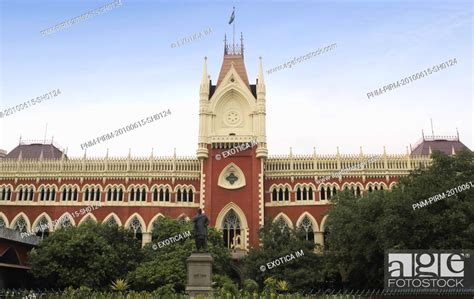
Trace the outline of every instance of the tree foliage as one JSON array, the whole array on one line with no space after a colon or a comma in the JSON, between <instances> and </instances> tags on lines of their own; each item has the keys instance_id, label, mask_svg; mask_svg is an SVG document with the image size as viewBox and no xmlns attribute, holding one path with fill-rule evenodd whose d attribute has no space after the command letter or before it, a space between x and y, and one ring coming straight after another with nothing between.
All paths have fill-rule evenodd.
<instances>
[{"instance_id":1,"label":"tree foliage","mask_svg":"<svg viewBox=\"0 0 474 299\"><path fill-rule=\"evenodd\" d=\"M474 187L448 197L446 191L463 184L471 182L474 186L474 169L473 154L469 152L460 152L455 156L448 156L437 152L432 155L433 163L428 167L415 170L406 177L400 179L397 185L391 192L383 191L374 191L357 200L350 192L341 192L334 201L335 203L329 211L326 225L331 228L328 238L329 249L325 251L326 270L329 275L341 282L343 287L358 288L383 288L384 252L389 249L468 249L474 247ZM412 205L444 192L447 198L414 210Z\"/></svg>"},{"instance_id":2,"label":"tree foliage","mask_svg":"<svg viewBox=\"0 0 474 299\"><path fill-rule=\"evenodd\" d=\"M183 238L176 242L166 245L160 247L158 242L187 232L192 230L191 223L184 222L164 217L160 217L154 224L152 233L154 241L150 244L147 244L144 249L146 255L144 262L128 275L129 280L134 288L141 289L152 290L164 285L171 285L176 292L184 292L186 281L186 260L191 254L195 247L193 237ZM221 233L210 227L208 234L208 249L214 259L213 269L213 273L225 275L230 272L230 255L224 245Z\"/></svg>"},{"instance_id":3,"label":"tree foliage","mask_svg":"<svg viewBox=\"0 0 474 299\"><path fill-rule=\"evenodd\" d=\"M299 231L286 228L282 230L278 223L274 223L271 218L267 218L264 225L259 232L261 244L260 248L251 248L248 255L245 260L246 271L247 277L255 279L260 286L263 286L266 279L271 278L277 280L283 280L288 282L292 290L307 291L318 288L323 280L323 266L321 258L314 251L315 245L312 241L308 241L304 239ZM266 264L289 254L292 254L303 249L304 255L291 260L278 266L267 269Z\"/></svg>"},{"instance_id":4,"label":"tree foliage","mask_svg":"<svg viewBox=\"0 0 474 299\"><path fill-rule=\"evenodd\" d=\"M132 236L130 232L116 226L100 225L90 220L77 227L71 227L60 229L43 240L38 247L29 252L28 261L31 267L30 271L37 280L41 287L76 287L84 286L96 289L104 289L114 280L125 277L128 271L135 268L140 262L143 256L140 251L140 244Z\"/></svg>"}]
</instances>

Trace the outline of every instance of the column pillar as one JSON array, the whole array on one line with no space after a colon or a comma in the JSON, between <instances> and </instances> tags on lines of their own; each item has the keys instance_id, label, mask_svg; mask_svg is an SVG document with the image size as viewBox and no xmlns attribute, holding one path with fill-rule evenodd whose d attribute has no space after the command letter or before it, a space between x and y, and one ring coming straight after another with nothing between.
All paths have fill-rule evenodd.
<instances>
[{"instance_id":1,"label":"column pillar","mask_svg":"<svg viewBox=\"0 0 474 299\"><path fill-rule=\"evenodd\" d=\"M144 233L142 233L142 247L144 247L144 246L152 241L152 233L146 232Z\"/></svg>"}]
</instances>

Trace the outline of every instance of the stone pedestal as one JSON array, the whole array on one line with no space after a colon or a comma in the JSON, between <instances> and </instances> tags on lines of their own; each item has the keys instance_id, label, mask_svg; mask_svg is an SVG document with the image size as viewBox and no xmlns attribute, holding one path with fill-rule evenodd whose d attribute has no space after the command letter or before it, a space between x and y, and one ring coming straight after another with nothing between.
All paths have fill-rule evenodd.
<instances>
[{"instance_id":1,"label":"stone pedestal","mask_svg":"<svg viewBox=\"0 0 474 299\"><path fill-rule=\"evenodd\" d=\"M207 295L212 293L212 268L213 260L212 256L208 253L193 253L186 259L187 267L187 280L186 291L190 296L192 298L199 294Z\"/></svg>"}]
</instances>

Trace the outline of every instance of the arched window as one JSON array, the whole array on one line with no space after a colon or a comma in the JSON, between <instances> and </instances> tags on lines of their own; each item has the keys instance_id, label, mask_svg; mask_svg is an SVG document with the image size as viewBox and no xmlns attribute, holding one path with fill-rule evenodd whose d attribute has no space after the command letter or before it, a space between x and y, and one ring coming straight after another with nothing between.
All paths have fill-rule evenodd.
<instances>
[{"instance_id":1,"label":"arched window","mask_svg":"<svg viewBox=\"0 0 474 299\"><path fill-rule=\"evenodd\" d=\"M332 193L332 197L333 197L337 195L337 190L335 186L333 186Z\"/></svg>"},{"instance_id":2,"label":"arched window","mask_svg":"<svg viewBox=\"0 0 474 299\"><path fill-rule=\"evenodd\" d=\"M224 240L226 247L232 249L241 248L241 226L240 219L234 210L230 210L225 216L222 224L222 228Z\"/></svg>"},{"instance_id":3,"label":"arched window","mask_svg":"<svg viewBox=\"0 0 474 299\"><path fill-rule=\"evenodd\" d=\"M297 201L301 200L302 196L301 195L301 189L299 186L296 191L296 197Z\"/></svg>"},{"instance_id":4,"label":"arched window","mask_svg":"<svg viewBox=\"0 0 474 299\"><path fill-rule=\"evenodd\" d=\"M277 201L277 192L276 187L274 190L273 188L272 195L272 201Z\"/></svg>"},{"instance_id":5,"label":"arched window","mask_svg":"<svg viewBox=\"0 0 474 299\"><path fill-rule=\"evenodd\" d=\"M306 240L314 242L314 233L311 220L310 220L308 216L305 216L301 222L300 226L300 230L305 233L305 238Z\"/></svg>"},{"instance_id":6,"label":"arched window","mask_svg":"<svg viewBox=\"0 0 474 299\"><path fill-rule=\"evenodd\" d=\"M97 187L92 186L88 187L84 190L84 194L83 201L100 201L100 188L98 187Z\"/></svg>"},{"instance_id":7,"label":"arched window","mask_svg":"<svg viewBox=\"0 0 474 299\"><path fill-rule=\"evenodd\" d=\"M326 196L325 187L321 187L320 192L320 199L322 200L326 200Z\"/></svg>"},{"instance_id":8,"label":"arched window","mask_svg":"<svg viewBox=\"0 0 474 299\"><path fill-rule=\"evenodd\" d=\"M136 216L130 221L129 228L133 233L134 237L135 238L139 240L142 241L142 227L140 222L138 218Z\"/></svg>"},{"instance_id":9,"label":"arched window","mask_svg":"<svg viewBox=\"0 0 474 299\"><path fill-rule=\"evenodd\" d=\"M78 197L78 191L77 187L73 186L67 186L65 187L64 187L61 200L64 201L77 201Z\"/></svg>"},{"instance_id":10,"label":"arched window","mask_svg":"<svg viewBox=\"0 0 474 299\"><path fill-rule=\"evenodd\" d=\"M190 189L188 195L188 200L189 202L193 202L193 191L194 190Z\"/></svg>"},{"instance_id":11,"label":"arched window","mask_svg":"<svg viewBox=\"0 0 474 299\"><path fill-rule=\"evenodd\" d=\"M23 216L20 216L16 221L14 227L14 229L20 232L27 233L27 224Z\"/></svg>"},{"instance_id":12,"label":"arched window","mask_svg":"<svg viewBox=\"0 0 474 299\"><path fill-rule=\"evenodd\" d=\"M118 224L114 217L109 217L105 223L105 225L109 225L107 226L112 227L118 226Z\"/></svg>"},{"instance_id":13,"label":"arched window","mask_svg":"<svg viewBox=\"0 0 474 299\"><path fill-rule=\"evenodd\" d=\"M359 186L357 186L356 189L356 194L355 192L356 197L361 197L361 190Z\"/></svg>"},{"instance_id":14,"label":"arched window","mask_svg":"<svg viewBox=\"0 0 474 299\"><path fill-rule=\"evenodd\" d=\"M130 189L129 196L129 201L146 201L146 189L145 187L139 188L141 187L133 187Z\"/></svg>"},{"instance_id":15,"label":"arched window","mask_svg":"<svg viewBox=\"0 0 474 299\"><path fill-rule=\"evenodd\" d=\"M158 187L155 186L153 189L153 201L168 202L170 201L170 191L168 187L163 185L162 185Z\"/></svg>"},{"instance_id":16,"label":"arched window","mask_svg":"<svg viewBox=\"0 0 474 299\"><path fill-rule=\"evenodd\" d=\"M4 217L0 217L0 229L6 227L6 223L4 219L2 218Z\"/></svg>"},{"instance_id":17,"label":"arched window","mask_svg":"<svg viewBox=\"0 0 474 299\"><path fill-rule=\"evenodd\" d=\"M285 189L285 201L289 201L289 190L287 186Z\"/></svg>"},{"instance_id":18,"label":"arched window","mask_svg":"<svg viewBox=\"0 0 474 299\"><path fill-rule=\"evenodd\" d=\"M122 187L118 187L112 186L114 187L108 187L107 194L107 201L123 201L123 189Z\"/></svg>"},{"instance_id":19,"label":"arched window","mask_svg":"<svg viewBox=\"0 0 474 299\"><path fill-rule=\"evenodd\" d=\"M71 214L66 214L68 215L64 215L59 219L58 223L59 222L58 228L60 229L64 229L72 227L72 222L70 217L69 215Z\"/></svg>"},{"instance_id":20,"label":"arched window","mask_svg":"<svg viewBox=\"0 0 474 299\"><path fill-rule=\"evenodd\" d=\"M309 195L308 193L309 197L308 195L309 200L313 200L313 191L312 187L309 187L309 191L308 189Z\"/></svg>"},{"instance_id":21,"label":"arched window","mask_svg":"<svg viewBox=\"0 0 474 299\"><path fill-rule=\"evenodd\" d=\"M289 231L289 226L288 224L282 216L280 216L275 222L278 226L283 234L284 231Z\"/></svg>"},{"instance_id":22,"label":"arched window","mask_svg":"<svg viewBox=\"0 0 474 299\"><path fill-rule=\"evenodd\" d=\"M39 190L39 200L42 201L55 201L55 187L49 187L41 186ZM53 194L54 196L54 197L52 196ZM54 190L54 194L53 192Z\"/></svg>"},{"instance_id":23,"label":"arched window","mask_svg":"<svg viewBox=\"0 0 474 299\"><path fill-rule=\"evenodd\" d=\"M49 228L49 223L47 219L43 216L35 227L34 232L36 232L36 235L42 238L47 237L49 234L50 229Z\"/></svg>"},{"instance_id":24,"label":"arched window","mask_svg":"<svg viewBox=\"0 0 474 299\"><path fill-rule=\"evenodd\" d=\"M369 186L368 189L369 194L370 193L373 192L372 186Z\"/></svg>"},{"instance_id":25,"label":"arched window","mask_svg":"<svg viewBox=\"0 0 474 299\"><path fill-rule=\"evenodd\" d=\"M10 201L11 199L12 190L10 186L0 186L0 201Z\"/></svg>"},{"instance_id":26,"label":"arched window","mask_svg":"<svg viewBox=\"0 0 474 299\"><path fill-rule=\"evenodd\" d=\"M176 200L178 202L193 202L193 191L191 187L189 186L181 186L183 187L179 187L177 191Z\"/></svg>"}]
</instances>

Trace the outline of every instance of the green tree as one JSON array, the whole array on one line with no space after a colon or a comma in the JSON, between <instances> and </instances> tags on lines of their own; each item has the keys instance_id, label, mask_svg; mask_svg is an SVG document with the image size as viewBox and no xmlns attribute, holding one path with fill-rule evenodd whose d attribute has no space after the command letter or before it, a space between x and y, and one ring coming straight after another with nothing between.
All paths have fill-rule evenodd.
<instances>
[{"instance_id":1,"label":"green tree","mask_svg":"<svg viewBox=\"0 0 474 299\"><path fill-rule=\"evenodd\" d=\"M152 290L165 285L170 285L177 292L184 292L186 281L186 260L191 254L194 249L194 239L191 237L185 237L185 233L192 231L191 223L176 220L169 218L161 217L154 223L152 234L154 240L152 243L145 246L145 260L133 272L129 273L128 278L134 288ZM213 270L213 274L219 274L226 275L230 273L230 255L224 244L221 233L213 228L210 228L208 234L208 249L214 259ZM167 245L159 242L180 234L184 237Z\"/></svg>"},{"instance_id":2,"label":"green tree","mask_svg":"<svg viewBox=\"0 0 474 299\"><path fill-rule=\"evenodd\" d=\"M376 191L358 199L348 192L343 192L338 195L328 214L327 224L331 232L328 237L329 249L324 252L326 275L333 278L333 283L342 282L342 287L359 288L383 288L384 252L389 249L459 249L474 248L474 187L448 197L446 191L463 184L471 182L474 184L474 155L470 152L460 152L453 156L448 156L436 151L432 156L433 160L430 166L415 170L406 177L400 179L397 186L391 192L383 191ZM446 198L417 209L413 209L413 204L445 192Z\"/></svg>"},{"instance_id":3,"label":"green tree","mask_svg":"<svg viewBox=\"0 0 474 299\"><path fill-rule=\"evenodd\" d=\"M31 267L30 271L42 287L76 287L84 286L96 289L106 288L112 280L125 276L128 271L135 268L142 259L139 242L133 239L131 233L120 228L97 224L90 220L78 227L72 227L60 229L43 240L38 247L29 252L28 261Z\"/></svg>"},{"instance_id":4,"label":"green tree","mask_svg":"<svg viewBox=\"0 0 474 299\"><path fill-rule=\"evenodd\" d=\"M245 259L246 271L247 277L255 279L258 284L263 286L265 279L271 277L277 280L283 280L287 281L292 289L300 291L309 291L320 286L323 279L323 265L321 257L315 253L315 244L311 241L306 241L299 231L286 228L282 229L279 224L273 223L272 219L267 218L264 225L259 231L261 246L257 248L251 248L248 255ZM269 269L266 264L289 254L293 254L296 258L277 266L273 267ZM300 257L296 257L295 252L299 251L303 250L304 255Z\"/></svg>"}]
</instances>

